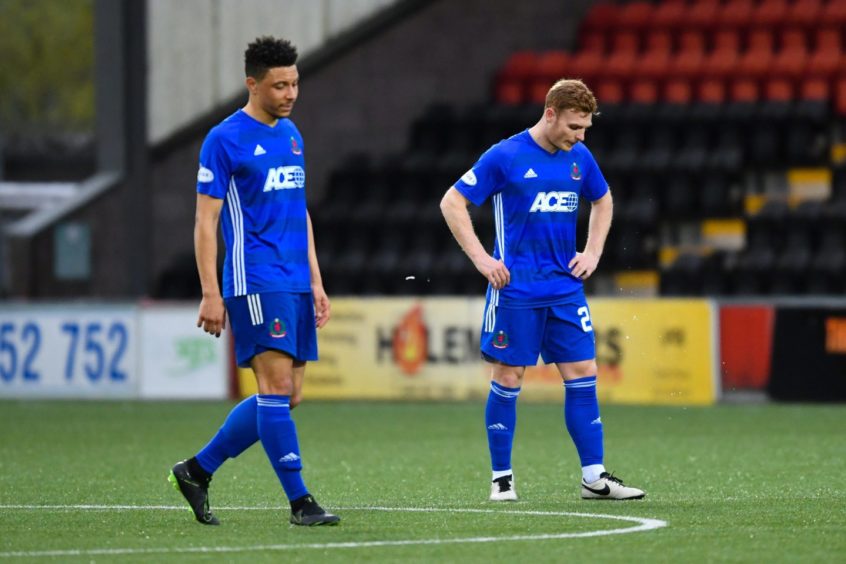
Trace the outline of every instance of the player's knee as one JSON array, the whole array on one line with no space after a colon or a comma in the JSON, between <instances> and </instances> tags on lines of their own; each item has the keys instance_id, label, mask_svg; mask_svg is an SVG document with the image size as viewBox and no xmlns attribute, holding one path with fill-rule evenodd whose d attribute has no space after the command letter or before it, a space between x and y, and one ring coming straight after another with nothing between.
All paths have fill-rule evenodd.
<instances>
[{"instance_id":1,"label":"player's knee","mask_svg":"<svg viewBox=\"0 0 846 564\"><path fill-rule=\"evenodd\" d=\"M567 380L593 376L597 375L598 368L595 359L594 359L570 363L562 363L562 367L561 371L563 379Z\"/></svg>"}]
</instances>

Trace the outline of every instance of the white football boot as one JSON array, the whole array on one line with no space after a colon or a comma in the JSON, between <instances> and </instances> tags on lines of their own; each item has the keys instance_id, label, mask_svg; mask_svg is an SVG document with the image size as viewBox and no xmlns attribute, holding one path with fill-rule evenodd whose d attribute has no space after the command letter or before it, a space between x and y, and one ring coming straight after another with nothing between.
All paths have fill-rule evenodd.
<instances>
[{"instance_id":1,"label":"white football boot","mask_svg":"<svg viewBox=\"0 0 846 564\"><path fill-rule=\"evenodd\" d=\"M516 501L518 498L514 486L514 480L513 475L507 475L492 481L490 499L492 501Z\"/></svg>"},{"instance_id":2,"label":"white football boot","mask_svg":"<svg viewBox=\"0 0 846 564\"><path fill-rule=\"evenodd\" d=\"M645 492L636 488L625 486L620 479L606 472L602 472L598 480L592 483L586 483L583 478L581 485L581 497L584 499L603 499L618 500L641 499L645 496Z\"/></svg>"}]
</instances>

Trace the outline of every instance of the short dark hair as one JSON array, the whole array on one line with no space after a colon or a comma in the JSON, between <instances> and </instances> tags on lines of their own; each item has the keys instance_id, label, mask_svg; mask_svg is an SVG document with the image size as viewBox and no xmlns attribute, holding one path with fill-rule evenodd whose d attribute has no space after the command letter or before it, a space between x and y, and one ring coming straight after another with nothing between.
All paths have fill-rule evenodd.
<instances>
[{"instance_id":1,"label":"short dark hair","mask_svg":"<svg viewBox=\"0 0 846 564\"><path fill-rule=\"evenodd\" d=\"M298 54L296 48L288 40L275 38L271 36L262 36L249 44L244 55L246 76L261 80L270 68L293 66L296 62Z\"/></svg>"}]
</instances>

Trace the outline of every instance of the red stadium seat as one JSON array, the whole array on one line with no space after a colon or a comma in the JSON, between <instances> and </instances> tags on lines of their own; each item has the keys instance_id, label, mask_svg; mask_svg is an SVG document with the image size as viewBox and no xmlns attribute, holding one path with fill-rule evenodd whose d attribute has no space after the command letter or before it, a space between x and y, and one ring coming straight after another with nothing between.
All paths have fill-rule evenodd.
<instances>
[{"instance_id":1,"label":"red stadium seat","mask_svg":"<svg viewBox=\"0 0 846 564\"><path fill-rule=\"evenodd\" d=\"M796 25L809 30L819 24L821 20L823 4L821 0L795 0L788 10L787 20L792 25Z\"/></svg>"},{"instance_id":2,"label":"red stadium seat","mask_svg":"<svg viewBox=\"0 0 846 564\"><path fill-rule=\"evenodd\" d=\"M788 22L788 15L789 5L787 0L762 0L760 4L756 7L753 17L754 25L769 29L780 26Z\"/></svg>"},{"instance_id":3,"label":"red stadium seat","mask_svg":"<svg viewBox=\"0 0 846 564\"><path fill-rule=\"evenodd\" d=\"M827 101L830 97L829 84L826 80L818 78L805 80L801 85L800 96L803 100L808 100Z\"/></svg>"},{"instance_id":4,"label":"red stadium seat","mask_svg":"<svg viewBox=\"0 0 846 564\"><path fill-rule=\"evenodd\" d=\"M682 32L679 39L679 51L704 51L706 46L705 36L701 31L688 29Z\"/></svg>"},{"instance_id":5,"label":"red stadium seat","mask_svg":"<svg viewBox=\"0 0 846 564\"><path fill-rule=\"evenodd\" d=\"M617 15L616 28L622 30L630 30L640 32L650 25L654 10L653 5L649 2L641 0L637 0L621 6Z\"/></svg>"},{"instance_id":6,"label":"red stadium seat","mask_svg":"<svg viewBox=\"0 0 846 564\"><path fill-rule=\"evenodd\" d=\"M780 46L781 50L790 50L797 49L808 50L808 45L804 30L794 27L783 29L780 39Z\"/></svg>"},{"instance_id":7,"label":"red stadium seat","mask_svg":"<svg viewBox=\"0 0 846 564\"><path fill-rule=\"evenodd\" d=\"M783 78L772 78L767 80L764 88L765 98L770 101L781 102L787 102L793 100L793 85L791 81Z\"/></svg>"},{"instance_id":8,"label":"red stadium seat","mask_svg":"<svg viewBox=\"0 0 846 564\"><path fill-rule=\"evenodd\" d=\"M713 36L713 51L727 51L731 50L739 52L741 47L741 41L739 32L735 30L724 30L722 29L715 32Z\"/></svg>"},{"instance_id":9,"label":"red stadium seat","mask_svg":"<svg viewBox=\"0 0 846 564\"><path fill-rule=\"evenodd\" d=\"M637 79L632 83L630 95L630 101L641 104L654 104L658 99L658 89L656 83L653 81L645 79Z\"/></svg>"},{"instance_id":10,"label":"red stadium seat","mask_svg":"<svg viewBox=\"0 0 846 564\"><path fill-rule=\"evenodd\" d=\"M683 21L686 27L701 30L711 30L716 24L717 17L720 7L719 0L696 0L688 6Z\"/></svg>"},{"instance_id":11,"label":"red stadium seat","mask_svg":"<svg viewBox=\"0 0 846 564\"><path fill-rule=\"evenodd\" d=\"M673 47L673 41L671 33L669 31L661 30L656 30L649 33L646 38L646 45L645 47L647 52L672 51Z\"/></svg>"},{"instance_id":12,"label":"red stadium seat","mask_svg":"<svg viewBox=\"0 0 846 564\"><path fill-rule=\"evenodd\" d=\"M734 31L746 29L752 21L755 7L753 0L729 0L722 8L717 17L717 24L720 30L730 30Z\"/></svg>"},{"instance_id":13,"label":"red stadium seat","mask_svg":"<svg viewBox=\"0 0 846 564\"><path fill-rule=\"evenodd\" d=\"M579 49L582 51L596 51L602 53L604 53L606 49L606 36L605 32L598 30L590 30L581 33L579 41Z\"/></svg>"},{"instance_id":14,"label":"red stadium seat","mask_svg":"<svg viewBox=\"0 0 846 564\"><path fill-rule=\"evenodd\" d=\"M670 69L670 73L672 76L684 78L692 80L698 77L702 70L705 59L705 53L702 51L681 51L671 60Z\"/></svg>"},{"instance_id":15,"label":"red stadium seat","mask_svg":"<svg viewBox=\"0 0 846 564\"><path fill-rule=\"evenodd\" d=\"M774 57L773 48L773 37L771 32L767 30L756 29L750 33L748 49L743 53L738 62L737 71L740 75L751 77L757 79L763 79L770 71Z\"/></svg>"},{"instance_id":16,"label":"red stadium seat","mask_svg":"<svg viewBox=\"0 0 846 564\"><path fill-rule=\"evenodd\" d=\"M609 79L602 79L599 83L596 89L596 97L604 104L619 104L623 102L625 98L621 82Z\"/></svg>"},{"instance_id":17,"label":"red stadium seat","mask_svg":"<svg viewBox=\"0 0 846 564\"><path fill-rule=\"evenodd\" d=\"M527 51L515 51L508 59L499 72L499 78L505 80L510 80L514 79L525 80L532 78L535 74L537 65L538 55L535 51Z\"/></svg>"},{"instance_id":18,"label":"red stadium seat","mask_svg":"<svg viewBox=\"0 0 846 564\"><path fill-rule=\"evenodd\" d=\"M816 30L814 38L814 47L815 51L827 50L842 51L842 35L840 29L835 26L827 26L825 27L821 27Z\"/></svg>"},{"instance_id":19,"label":"red stadium seat","mask_svg":"<svg viewBox=\"0 0 846 564\"><path fill-rule=\"evenodd\" d=\"M757 102L759 99L759 91L757 81L743 77L739 77L731 82L730 91L730 98L732 102Z\"/></svg>"},{"instance_id":20,"label":"red stadium seat","mask_svg":"<svg viewBox=\"0 0 846 564\"><path fill-rule=\"evenodd\" d=\"M712 51L705 59L702 65L701 71L703 76L716 79L724 79L733 76L739 64L740 56L739 51L732 49L722 49Z\"/></svg>"},{"instance_id":21,"label":"red stadium seat","mask_svg":"<svg viewBox=\"0 0 846 564\"><path fill-rule=\"evenodd\" d=\"M664 100L669 103L676 104L687 104L691 102L692 98L692 92L691 83L685 79L674 78L667 81L664 90Z\"/></svg>"},{"instance_id":22,"label":"red stadium seat","mask_svg":"<svg viewBox=\"0 0 846 564\"><path fill-rule=\"evenodd\" d=\"M698 97L699 101L712 104L720 104L726 101L725 83L721 80L717 79L705 79L699 84Z\"/></svg>"},{"instance_id":23,"label":"red stadium seat","mask_svg":"<svg viewBox=\"0 0 846 564\"><path fill-rule=\"evenodd\" d=\"M537 60L536 67L536 74L529 87L528 98L528 102L533 103L540 104L544 103L549 89L555 81L566 76L571 70L570 55L563 51L549 51L540 55Z\"/></svg>"},{"instance_id":24,"label":"red stadium seat","mask_svg":"<svg viewBox=\"0 0 846 564\"><path fill-rule=\"evenodd\" d=\"M651 80L660 81L664 79L668 74L671 67L672 57L670 51L666 50L649 52L648 51L642 54L637 62L637 74L642 76Z\"/></svg>"},{"instance_id":25,"label":"red stadium seat","mask_svg":"<svg viewBox=\"0 0 846 564\"><path fill-rule=\"evenodd\" d=\"M611 53L622 51L629 51L634 53L638 51L640 46L640 38L639 34L633 31L622 31L615 34L613 38Z\"/></svg>"},{"instance_id":26,"label":"red stadium seat","mask_svg":"<svg viewBox=\"0 0 846 564\"><path fill-rule=\"evenodd\" d=\"M518 105L524 103L526 98L528 85L535 75L538 55L533 51L519 51L512 54L500 70L495 80L494 93L495 99L502 104L511 105Z\"/></svg>"},{"instance_id":27,"label":"red stadium seat","mask_svg":"<svg viewBox=\"0 0 846 564\"><path fill-rule=\"evenodd\" d=\"M765 50L774 51L774 43L772 30L766 29L754 29L749 35L747 51L763 51Z\"/></svg>"},{"instance_id":28,"label":"red stadium seat","mask_svg":"<svg viewBox=\"0 0 846 564\"><path fill-rule=\"evenodd\" d=\"M824 6L820 18L820 22L824 25L829 25L842 27L846 25L846 3L842 0L829 0Z\"/></svg>"},{"instance_id":29,"label":"red stadium seat","mask_svg":"<svg viewBox=\"0 0 846 564\"><path fill-rule=\"evenodd\" d=\"M805 71L806 76L813 78L816 77L828 80L834 77L846 61L842 51L829 48L815 51L811 54L806 66Z\"/></svg>"},{"instance_id":30,"label":"red stadium seat","mask_svg":"<svg viewBox=\"0 0 846 564\"><path fill-rule=\"evenodd\" d=\"M783 50L777 54L772 63L771 72L773 76L787 78L793 80L800 78L806 71L809 57L807 51L803 49L791 49L789 50Z\"/></svg>"},{"instance_id":31,"label":"red stadium seat","mask_svg":"<svg viewBox=\"0 0 846 564\"><path fill-rule=\"evenodd\" d=\"M679 22L683 22L686 14L686 0L677 0L671 1L665 0L657 5L653 13L652 20L652 26L656 29L675 29L679 24Z\"/></svg>"},{"instance_id":32,"label":"red stadium seat","mask_svg":"<svg viewBox=\"0 0 846 564\"><path fill-rule=\"evenodd\" d=\"M503 80L496 83L494 92L495 98L498 103L510 106L519 105L523 104L525 100L525 85L523 81L515 80Z\"/></svg>"},{"instance_id":33,"label":"red stadium seat","mask_svg":"<svg viewBox=\"0 0 846 564\"><path fill-rule=\"evenodd\" d=\"M592 84L596 78L602 75L606 59L601 53L593 51L576 53L570 61L571 69L569 73L572 78L580 78L588 84Z\"/></svg>"},{"instance_id":34,"label":"red stadium seat","mask_svg":"<svg viewBox=\"0 0 846 564\"><path fill-rule=\"evenodd\" d=\"M637 73L636 64L638 60L638 56L636 52L622 50L611 53L605 61L603 75L612 78L622 80L627 80Z\"/></svg>"},{"instance_id":35,"label":"red stadium seat","mask_svg":"<svg viewBox=\"0 0 846 564\"><path fill-rule=\"evenodd\" d=\"M582 23L582 32L593 31L600 31L605 32L616 28L616 22L619 11L619 6L610 2L601 2L596 4L589 10Z\"/></svg>"}]
</instances>

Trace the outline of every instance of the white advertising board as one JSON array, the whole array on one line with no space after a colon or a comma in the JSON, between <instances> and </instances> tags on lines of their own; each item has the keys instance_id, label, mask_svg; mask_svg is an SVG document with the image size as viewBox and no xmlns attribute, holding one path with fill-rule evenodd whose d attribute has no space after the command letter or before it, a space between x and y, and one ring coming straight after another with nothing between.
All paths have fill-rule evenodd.
<instances>
[{"instance_id":1,"label":"white advertising board","mask_svg":"<svg viewBox=\"0 0 846 564\"><path fill-rule=\"evenodd\" d=\"M73 304L37 305L13 305L3 304L0 308L0 397L135 398L138 390L136 307L132 305Z\"/></svg>"},{"instance_id":2,"label":"white advertising board","mask_svg":"<svg viewBox=\"0 0 846 564\"><path fill-rule=\"evenodd\" d=\"M229 337L226 332L217 339L205 333L196 326L197 306L156 305L139 308L141 353L140 360L140 397L152 399L224 399L228 396L229 347Z\"/></svg>"}]
</instances>

